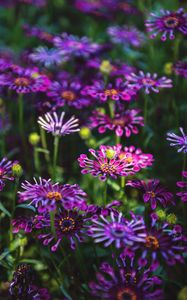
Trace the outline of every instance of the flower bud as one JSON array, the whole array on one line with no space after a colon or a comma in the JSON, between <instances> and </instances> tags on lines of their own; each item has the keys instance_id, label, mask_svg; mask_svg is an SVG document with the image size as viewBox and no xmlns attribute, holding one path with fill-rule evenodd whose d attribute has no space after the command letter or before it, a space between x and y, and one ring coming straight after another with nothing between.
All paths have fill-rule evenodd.
<instances>
[{"instance_id":1,"label":"flower bud","mask_svg":"<svg viewBox=\"0 0 187 300\"><path fill-rule=\"evenodd\" d=\"M80 129L79 134L82 139L86 139L90 138L91 134L91 130L87 127L86 126L81 128Z\"/></svg>"},{"instance_id":2,"label":"flower bud","mask_svg":"<svg viewBox=\"0 0 187 300\"><path fill-rule=\"evenodd\" d=\"M21 177L23 173L23 171L22 166L18 163L14 163L12 166L12 172L13 176L17 177Z\"/></svg>"},{"instance_id":3,"label":"flower bud","mask_svg":"<svg viewBox=\"0 0 187 300\"><path fill-rule=\"evenodd\" d=\"M100 67L99 68L102 73L106 74L110 74L112 70L113 67L112 66L110 62L111 61L105 60L104 59L101 63Z\"/></svg>"},{"instance_id":4,"label":"flower bud","mask_svg":"<svg viewBox=\"0 0 187 300\"><path fill-rule=\"evenodd\" d=\"M166 212L165 214L164 210L160 210L162 209L158 210L157 209L156 213L159 219L161 220L165 220L166 218Z\"/></svg>"},{"instance_id":5,"label":"flower bud","mask_svg":"<svg viewBox=\"0 0 187 300\"><path fill-rule=\"evenodd\" d=\"M112 149L107 149L106 152L106 157L109 159L113 159L116 153L116 151Z\"/></svg>"},{"instance_id":6,"label":"flower bud","mask_svg":"<svg viewBox=\"0 0 187 300\"><path fill-rule=\"evenodd\" d=\"M177 218L175 214L173 213L170 213L168 216L167 214L166 221L171 224L176 224L177 220Z\"/></svg>"},{"instance_id":7,"label":"flower bud","mask_svg":"<svg viewBox=\"0 0 187 300\"><path fill-rule=\"evenodd\" d=\"M168 75L171 75L173 70L173 64L169 62L165 64L164 67L164 73Z\"/></svg>"},{"instance_id":8,"label":"flower bud","mask_svg":"<svg viewBox=\"0 0 187 300\"><path fill-rule=\"evenodd\" d=\"M181 300L187 300L187 287L183 287L180 291L178 295L178 298L176 299Z\"/></svg>"},{"instance_id":9,"label":"flower bud","mask_svg":"<svg viewBox=\"0 0 187 300\"><path fill-rule=\"evenodd\" d=\"M29 137L29 141L31 145L35 146L39 143L40 139L40 135L39 137L38 133L34 132L30 134Z\"/></svg>"}]
</instances>

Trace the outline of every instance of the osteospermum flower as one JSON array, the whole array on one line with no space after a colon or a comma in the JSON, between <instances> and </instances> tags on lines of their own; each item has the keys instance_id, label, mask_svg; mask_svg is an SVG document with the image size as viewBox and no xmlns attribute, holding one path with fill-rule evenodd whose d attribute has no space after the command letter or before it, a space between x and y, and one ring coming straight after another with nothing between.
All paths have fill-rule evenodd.
<instances>
[{"instance_id":1,"label":"osteospermum flower","mask_svg":"<svg viewBox=\"0 0 187 300\"><path fill-rule=\"evenodd\" d=\"M147 20L146 20L145 24L149 33L151 38L155 38L157 35L161 35L161 40L164 41L169 37L172 41L175 37L176 32L180 32L184 34L185 35L187 35L187 13L184 13L184 12L183 8L179 8L176 12L174 11L164 10L160 10L160 14L152 13L150 14L151 18Z\"/></svg>"},{"instance_id":2,"label":"osteospermum flower","mask_svg":"<svg viewBox=\"0 0 187 300\"><path fill-rule=\"evenodd\" d=\"M185 78L187 78L187 62L185 61L179 61L173 65L174 72L178 75L183 76Z\"/></svg>"},{"instance_id":3,"label":"osteospermum flower","mask_svg":"<svg viewBox=\"0 0 187 300\"><path fill-rule=\"evenodd\" d=\"M54 37L53 41L55 46L60 50L63 55L66 55L70 57L72 56L76 56L81 57L79 56L88 57L93 54L94 54L100 50L100 46L96 43L91 42L89 38L85 37L80 38L76 36L72 35L68 35L67 33L64 33L60 36L62 37Z\"/></svg>"},{"instance_id":4,"label":"osteospermum flower","mask_svg":"<svg viewBox=\"0 0 187 300\"><path fill-rule=\"evenodd\" d=\"M116 113L112 118L106 114L98 111L94 111L92 116L90 118L90 124L91 128L98 128L98 132L100 133L104 133L107 131L105 130L110 130L114 131L117 136L121 136L123 135L130 138L131 134L138 134L139 130L138 126L142 126L144 125L142 116L138 116L139 110L137 109L130 109L124 111L120 113Z\"/></svg>"},{"instance_id":5,"label":"osteospermum flower","mask_svg":"<svg viewBox=\"0 0 187 300\"><path fill-rule=\"evenodd\" d=\"M46 212L48 211L55 210L59 205L64 207L67 209L72 209L76 207L81 209L86 207L86 193L76 184L72 185L66 184L52 183L50 179L47 180L40 178L38 182L34 177L34 184L26 181L21 185L24 190L25 191L19 192L20 202L28 201L30 205L32 205L36 207L40 213Z\"/></svg>"},{"instance_id":6,"label":"osteospermum flower","mask_svg":"<svg viewBox=\"0 0 187 300\"><path fill-rule=\"evenodd\" d=\"M139 75L132 73L131 74L126 76L126 79L129 81L128 86L132 88L143 89L145 89L145 93L148 94L152 91L156 93L158 93L160 88L171 88L172 86L172 80L165 77L157 78L158 75L155 72L152 76L150 73L144 74L144 72L143 71L139 71Z\"/></svg>"},{"instance_id":7,"label":"osteospermum flower","mask_svg":"<svg viewBox=\"0 0 187 300\"><path fill-rule=\"evenodd\" d=\"M143 33L141 32L136 28L132 26L125 26L127 25L121 26L119 26L115 25L117 26L112 26L108 27L107 32L111 38L112 42L118 44L122 44L125 48L127 45L131 45L135 47L140 47L143 43L145 38L144 37Z\"/></svg>"},{"instance_id":8,"label":"osteospermum flower","mask_svg":"<svg viewBox=\"0 0 187 300\"><path fill-rule=\"evenodd\" d=\"M167 133L167 140L170 141L170 146L173 146L178 148L178 152L180 152L187 153L187 136L184 132L183 128L181 127L179 128L182 135L183 136L179 136L174 133Z\"/></svg>"},{"instance_id":9,"label":"osteospermum flower","mask_svg":"<svg viewBox=\"0 0 187 300\"><path fill-rule=\"evenodd\" d=\"M132 258L129 263L126 259L122 259L120 265L118 264L117 269L111 266L105 262L100 266L99 270L96 274L97 280L96 282L93 281L88 284L91 290L91 294L99 299L120 300L126 299L137 300L141 299L142 300L163 300L163 292L161 287L162 281L156 276L152 274L151 268L146 268L135 264L135 262Z\"/></svg>"},{"instance_id":10,"label":"osteospermum flower","mask_svg":"<svg viewBox=\"0 0 187 300\"><path fill-rule=\"evenodd\" d=\"M57 65L59 65L63 62L67 60L66 59L60 52L59 49L57 49L53 48L49 49L46 47L37 47L34 52L29 55L30 59L34 62L37 62L45 66L45 67L49 67Z\"/></svg>"},{"instance_id":11,"label":"osteospermum flower","mask_svg":"<svg viewBox=\"0 0 187 300\"><path fill-rule=\"evenodd\" d=\"M5 181L8 180L14 180L14 178L12 174L12 166L13 164L11 160L10 162L7 158L3 158L0 162L0 191L2 191L2 189L3 189L5 185Z\"/></svg>"},{"instance_id":12,"label":"osteospermum flower","mask_svg":"<svg viewBox=\"0 0 187 300\"><path fill-rule=\"evenodd\" d=\"M127 185L140 190L143 195L143 199L145 203L150 202L151 208L154 210L157 206L158 203L165 207L166 207L170 204L174 204L173 199L173 194L166 189L166 188L161 185L159 180L157 179L152 179L147 182L146 182L142 180L132 180L128 181Z\"/></svg>"},{"instance_id":13,"label":"osteospermum flower","mask_svg":"<svg viewBox=\"0 0 187 300\"><path fill-rule=\"evenodd\" d=\"M56 106L61 107L65 105L65 104L69 106L76 107L74 108L80 109L84 107L89 106L91 102L90 97L86 97L81 94L82 86L83 85L79 82L74 80L73 81L63 80L60 82L56 82L56 81L52 83L47 93L47 94L56 104Z\"/></svg>"},{"instance_id":14,"label":"osteospermum flower","mask_svg":"<svg viewBox=\"0 0 187 300\"><path fill-rule=\"evenodd\" d=\"M116 101L122 100L123 101L131 101L136 95L137 91L136 86L132 88L131 88L126 84L122 78L117 78L114 83L110 83L106 86L105 82L101 81L95 80L92 85L85 86L85 87L82 91L83 96L84 95L88 95L95 99L97 99L103 102L107 101L109 99Z\"/></svg>"},{"instance_id":15,"label":"osteospermum flower","mask_svg":"<svg viewBox=\"0 0 187 300\"><path fill-rule=\"evenodd\" d=\"M114 212L110 212L110 217L105 217L101 214L99 220L93 218L93 224L90 228L89 232L92 237L96 243L104 242L104 246L107 247L113 243L114 243L116 248L127 247L133 247L134 244L144 242L145 238L145 226L142 218L137 218L136 216L132 216L132 218L130 221L124 218L121 213L115 216Z\"/></svg>"},{"instance_id":16,"label":"osteospermum flower","mask_svg":"<svg viewBox=\"0 0 187 300\"><path fill-rule=\"evenodd\" d=\"M118 157L119 151L116 150L115 147L109 147L102 145L101 145L98 151L97 151L93 149L89 149L89 152L93 155L95 159L89 159L87 155L83 154L82 153L78 159L79 163L79 164L82 169L81 173L84 174L90 174L93 176L98 176L100 180L106 181L105 180L109 177L111 177L115 179L119 176L126 176L134 174L134 167L132 163L127 161L120 160Z\"/></svg>"},{"instance_id":17,"label":"osteospermum flower","mask_svg":"<svg viewBox=\"0 0 187 300\"><path fill-rule=\"evenodd\" d=\"M38 119L38 122L42 128L48 132L52 133L53 135L57 135L62 136L76 132L80 130L78 127L79 126L78 122L78 118L77 120L73 115L68 121L64 122L65 111L64 113L63 111L59 117L56 112L51 113L47 112L42 118L41 115Z\"/></svg>"},{"instance_id":18,"label":"osteospermum flower","mask_svg":"<svg viewBox=\"0 0 187 300\"><path fill-rule=\"evenodd\" d=\"M56 213L54 219L54 225L55 233L51 233L51 226L50 215L46 215L45 219L43 220L42 220L40 229L43 229L45 232L44 234L39 234L38 238L43 240L43 244L46 246L50 244L53 240L53 244L55 242L51 248L51 251L56 251L60 244L64 239L69 239L70 243L72 249L75 249L77 240L79 242L83 242L86 236L86 232L88 225L89 218L87 217L86 212L81 214L78 211L74 210L65 210L59 209ZM48 231L49 231L49 233L45 233ZM57 242L56 240L57 237Z\"/></svg>"},{"instance_id":19,"label":"osteospermum flower","mask_svg":"<svg viewBox=\"0 0 187 300\"><path fill-rule=\"evenodd\" d=\"M185 202L187 201L187 180L186 182L184 181L178 181L177 183L178 184L176 185L184 190L177 193L177 194L181 199L184 203ZM182 175L186 180L187 176L187 172L185 171L184 172L183 170Z\"/></svg>"}]
</instances>

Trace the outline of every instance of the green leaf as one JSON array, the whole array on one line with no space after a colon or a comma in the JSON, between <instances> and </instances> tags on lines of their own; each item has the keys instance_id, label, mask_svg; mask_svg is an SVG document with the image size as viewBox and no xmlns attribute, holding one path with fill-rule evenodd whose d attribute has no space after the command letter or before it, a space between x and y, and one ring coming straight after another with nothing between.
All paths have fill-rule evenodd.
<instances>
[{"instance_id":1,"label":"green leaf","mask_svg":"<svg viewBox=\"0 0 187 300\"><path fill-rule=\"evenodd\" d=\"M33 211L33 212L37 212L36 211L35 207L32 206L28 204L19 204L15 207L18 208L20 208L29 209Z\"/></svg>"},{"instance_id":2,"label":"green leaf","mask_svg":"<svg viewBox=\"0 0 187 300\"><path fill-rule=\"evenodd\" d=\"M0 211L5 212L3 213L9 217L11 217L11 216L10 212L6 209L2 203L0 201Z\"/></svg>"},{"instance_id":3,"label":"green leaf","mask_svg":"<svg viewBox=\"0 0 187 300\"><path fill-rule=\"evenodd\" d=\"M60 288L64 295L68 300L73 300L72 297L68 294L63 285L61 285Z\"/></svg>"}]
</instances>

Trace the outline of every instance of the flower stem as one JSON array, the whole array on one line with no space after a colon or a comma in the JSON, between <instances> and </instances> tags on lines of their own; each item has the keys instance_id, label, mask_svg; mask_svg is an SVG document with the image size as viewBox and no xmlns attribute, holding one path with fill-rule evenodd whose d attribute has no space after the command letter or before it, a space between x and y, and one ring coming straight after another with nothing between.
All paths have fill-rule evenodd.
<instances>
[{"instance_id":1,"label":"flower stem","mask_svg":"<svg viewBox=\"0 0 187 300\"><path fill-rule=\"evenodd\" d=\"M147 117L148 103L148 97L149 96L145 95L144 104L144 126L146 126L147 121Z\"/></svg>"},{"instance_id":2,"label":"flower stem","mask_svg":"<svg viewBox=\"0 0 187 300\"><path fill-rule=\"evenodd\" d=\"M39 172L40 174L40 164L39 157L37 149L37 147L34 147L34 163L35 169L38 175Z\"/></svg>"},{"instance_id":3,"label":"flower stem","mask_svg":"<svg viewBox=\"0 0 187 300\"><path fill-rule=\"evenodd\" d=\"M103 205L106 206L107 202L107 194L108 180L106 180L104 184L103 198Z\"/></svg>"},{"instance_id":4,"label":"flower stem","mask_svg":"<svg viewBox=\"0 0 187 300\"><path fill-rule=\"evenodd\" d=\"M59 137L57 134L54 138L54 145L53 160L53 179L55 182L56 178L56 174L57 162L58 151L59 145Z\"/></svg>"},{"instance_id":5,"label":"flower stem","mask_svg":"<svg viewBox=\"0 0 187 300\"><path fill-rule=\"evenodd\" d=\"M16 204L16 200L17 190L19 183L19 177L16 177L15 182L13 197L12 206L11 216L10 223L10 244L13 240L13 236L12 229L13 231L12 224L12 220L14 215Z\"/></svg>"},{"instance_id":6,"label":"flower stem","mask_svg":"<svg viewBox=\"0 0 187 300\"><path fill-rule=\"evenodd\" d=\"M23 124L23 95L20 93L18 97L18 101L19 115L19 128L21 136L22 138L23 136L23 131L24 133Z\"/></svg>"},{"instance_id":7,"label":"flower stem","mask_svg":"<svg viewBox=\"0 0 187 300\"><path fill-rule=\"evenodd\" d=\"M43 130L40 126L40 132L41 138L42 148L46 150L48 150L46 138L46 135L45 130ZM46 152L45 155L46 162L48 163L50 162L50 158L49 153Z\"/></svg>"}]
</instances>

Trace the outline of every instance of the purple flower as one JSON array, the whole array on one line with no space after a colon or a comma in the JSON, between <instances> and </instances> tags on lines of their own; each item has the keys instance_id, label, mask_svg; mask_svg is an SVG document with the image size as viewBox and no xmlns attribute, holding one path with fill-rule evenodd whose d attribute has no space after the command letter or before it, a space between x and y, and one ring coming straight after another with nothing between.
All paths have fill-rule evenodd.
<instances>
[{"instance_id":1,"label":"purple flower","mask_svg":"<svg viewBox=\"0 0 187 300\"><path fill-rule=\"evenodd\" d=\"M89 85L84 88L82 92L83 95L88 95L95 99L97 99L103 102L107 101L109 99L116 101L122 100L123 101L128 101L128 102L132 100L132 98L136 96L137 90L136 85L132 88L127 85L122 78L118 78L114 83L109 83L106 87L106 84L102 81L93 81L93 85Z\"/></svg>"},{"instance_id":2,"label":"purple flower","mask_svg":"<svg viewBox=\"0 0 187 300\"><path fill-rule=\"evenodd\" d=\"M84 174L91 174L92 176L99 177L99 179L104 181L109 177L113 177L111 178L115 179L119 176L126 176L134 174L135 171L133 170L134 166L131 162L124 161L119 159L118 157L119 151L115 150L114 147L107 146L101 145L98 151L97 151L93 149L89 149L89 152L93 155L95 159L93 160L88 158L88 156L84 154L81 154L79 158L78 157L79 164L82 169L81 173Z\"/></svg>"},{"instance_id":3,"label":"purple flower","mask_svg":"<svg viewBox=\"0 0 187 300\"><path fill-rule=\"evenodd\" d=\"M26 231L24 232L28 233L32 232L33 227L33 223L34 219L33 217L21 216L17 217L17 218L12 220L12 227L13 227L12 231L13 233L17 233L21 230Z\"/></svg>"},{"instance_id":4,"label":"purple flower","mask_svg":"<svg viewBox=\"0 0 187 300\"><path fill-rule=\"evenodd\" d=\"M96 43L91 42L89 39L90 38L84 37L80 38L76 36L72 35L68 35L67 33L64 33L60 36L62 37L54 37L53 41L55 46L60 49L61 54L66 56L71 57L73 56L78 57L82 56L87 58L88 57L93 54L94 54L99 51L101 47Z\"/></svg>"},{"instance_id":5,"label":"purple flower","mask_svg":"<svg viewBox=\"0 0 187 300\"><path fill-rule=\"evenodd\" d=\"M179 128L182 135L183 136L179 136L173 133L167 133L167 140L171 142L170 145L171 146L177 147L178 148L178 152L180 152L187 153L187 136L184 132L183 128L181 127Z\"/></svg>"},{"instance_id":6,"label":"purple flower","mask_svg":"<svg viewBox=\"0 0 187 300\"><path fill-rule=\"evenodd\" d=\"M122 258L121 264L114 268L112 266L105 262L100 266L99 270L96 274L97 282L92 281L88 284L91 290L91 294L99 299L119 300L128 299L134 300L138 299L145 300L163 300L163 292L160 286L162 282L160 278L152 274L151 268L145 268L139 265L137 266L134 260L130 258L130 262Z\"/></svg>"},{"instance_id":7,"label":"purple flower","mask_svg":"<svg viewBox=\"0 0 187 300\"><path fill-rule=\"evenodd\" d=\"M181 197L181 199L184 203L185 202L187 201L187 182L183 181L179 181L178 183L177 181L177 186L184 189L183 191L177 193L177 196ZM182 174L183 177L186 178L187 178L187 172L185 171L183 171Z\"/></svg>"},{"instance_id":8,"label":"purple flower","mask_svg":"<svg viewBox=\"0 0 187 300\"><path fill-rule=\"evenodd\" d=\"M62 62L66 61L66 58L62 56L62 55L59 50L54 48L49 49L46 47L41 47L43 46L36 48L34 52L29 55L30 59L34 62L37 62L43 65L48 68L49 67L62 64Z\"/></svg>"},{"instance_id":9,"label":"purple flower","mask_svg":"<svg viewBox=\"0 0 187 300\"><path fill-rule=\"evenodd\" d=\"M124 218L120 212L117 216L112 211L109 217L105 217L101 214L99 220L93 218L93 225L89 228L89 233L93 238L96 243L104 242L104 246L107 247L114 243L116 248L129 247L133 248L134 244L144 242L146 236L145 231L145 226L142 218L139 218L133 215L130 221Z\"/></svg>"},{"instance_id":10,"label":"purple flower","mask_svg":"<svg viewBox=\"0 0 187 300\"><path fill-rule=\"evenodd\" d=\"M71 209L75 208L84 209L87 207L86 201L85 199L87 195L77 184L72 185L66 184L63 185L58 183L51 183L51 179L47 180L40 178L38 183L34 177L34 184L30 183L31 182L26 181L21 185L24 190L25 191L19 192L20 202L29 201L29 205L34 205L38 210L41 213L49 211L54 210L59 206L62 206L67 209Z\"/></svg>"},{"instance_id":11,"label":"purple flower","mask_svg":"<svg viewBox=\"0 0 187 300\"><path fill-rule=\"evenodd\" d=\"M52 34L48 32L44 31L41 29L37 27L32 27L26 24L25 25L24 23L23 28L25 32L28 36L33 36L38 38L43 41L51 43L52 42L54 37L53 34Z\"/></svg>"},{"instance_id":12,"label":"purple flower","mask_svg":"<svg viewBox=\"0 0 187 300\"><path fill-rule=\"evenodd\" d=\"M14 180L14 178L12 174L12 165L13 165L12 161L8 161L8 160L6 157L4 158L0 161L0 191L2 191L5 185L4 181L5 182L7 180Z\"/></svg>"},{"instance_id":13,"label":"purple flower","mask_svg":"<svg viewBox=\"0 0 187 300\"><path fill-rule=\"evenodd\" d=\"M115 25L117 26L112 26L108 27L107 31L113 43L117 44L121 44L125 47L127 47L127 45L131 45L135 47L140 47L143 43L145 38L144 37L143 33L141 32L136 28L132 26L128 26L124 25L125 26L121 26Z\"/></svg>"},{"instance_id":14,"label":"purple flower","mask_svg":"<svg viewBox=\"0 0 187 300\"><path fill-rule=\"evenodd\" d=\"M173 68L176 74L185 77L183 78L187 78L187 62L185 61L178 61L178 62L174 64Z\"/></svg>"},{"instance_id":15,"label":"purple flower","mask_svg":"<svg viewBox=\"0 0 187 300\"><path fill-rule=\"evenodd\" d=\"M53 244L55 242L51 248L51 251L56 251L62 241L66 238L70 241L71 249L75 249L77 240L79 242L83 242L86 235L87 227L89 226L88 223L89 219L86 214L87 213L81 213L75 210L65 210L59 209L57 213L55 214L54 223L55 233L51 233L51 225L50 214L46 215L45 219L41 222L41 226L40 228L44 230L45 233L39 235L38 238L43 240L43 244L46 246L50 244L53 240Z\"/></svg>"},{"instance_id":16,"label":"purple flower","mask_svg":"<svg viewBox=\"0 0 187 300\"><path fill-rule=\"evenodd\" d=\"M69 81L67 80L63 80L59 83L60 82L53 82L50 87L47 93L47 95L55 101L57 107L61 107L67 104L68 106L72 106L76 108L76 109L80 109L84 107L89 106L91 102L90 98L82 96L81 92L82 88L82 84L79 82L74 80Z\"/></svg>"},{"instance_id":17,"label":"purple flower","mask_svg":"<svg viewBox=\"0 0 187 300\"><path fill-rule=\"evenodd\" d=\"M150 34L150 38L154 38L158 35L161 34L161 40L164 41L169 37L172 41L175 37L176 32L180 32L184 34L185 36L187 33L187 14L183 12L183 8L179 8L176 12L167 10L160 10L160 14L152 13L150 14L151 18L147 20L146 20L145 24L147 28L147 30Z\"/></svg>"},{"instance_id":18,"label":"purple flower","mask_svg":"<svg viewBox=\"0 0 187 300\"><path fill-rule=\"evenodd\" d=\"M90 118L90 127L93 128L98 128L98 132L102 134L106 132L106 130L110 130L114 131L117 136L123 136L130 137L132 133L133 134L138 134L139 130L138 126L142 126L144 125L142 116L138 116L136 115L140 112L139 111L138 109L130 109L120 113L116 113L113 117L113 118L110 117L104 113L97 111L97 110L93 112L93 114Z\"/></svg>"},{"instance_id":19,"label":"purple flower","mask_svg":"<svg viewBox=\"0 0 187 300\"><path fill-rule=\"evenodd\" d=\"M151 90L152 91L156 93L158 93L160 88L171 88L172 86L172 80L165 77L157 78L158 75L155 72L152 76L150 73L144 74L144 72L143 71L139 71L139 75L134 74L136 73L131 73L131 74L126 76L126 79L129 81L128 86L131 88L141 89L145 89L146 94L149 94Z\"/></svg>"},{"instance_id":20,"label":"purple flower","mask_svg":"<svg viewBox=\"0 0 187 300\"><path fill-rule=\"evenodd\" d=\"M167 191L167 189L161 185L159 180L155 179L152 179L147 182L146 182L142 180L129 180L127 184L127 186L131 186L131 187L139 189L143 195L143 199L145 203L150 202L152 210L153 209L154 210L157 206L158 202L159 203L163 206L166 207L170 204L174 204L173 199L173 195L171 192Z\"/></svg>"},{"instance_id":21,"label":"purple flower","mask_svg":"<svg viewBox=\"0 0 187 300\"><path fill-rule=\"evenodd\" d=\"M64 113L63 111L59 117L56 112L51 113L47 112L42 118L41 115L38 119L38 122L42 128L48 132L52 133L53 135L57 135L62 136L76 132L80 130L78 127L79 126L78 122L78 118L77 120L73 115L68 121L64 122L65 111Z\"/></svg>"}]
</instances>

